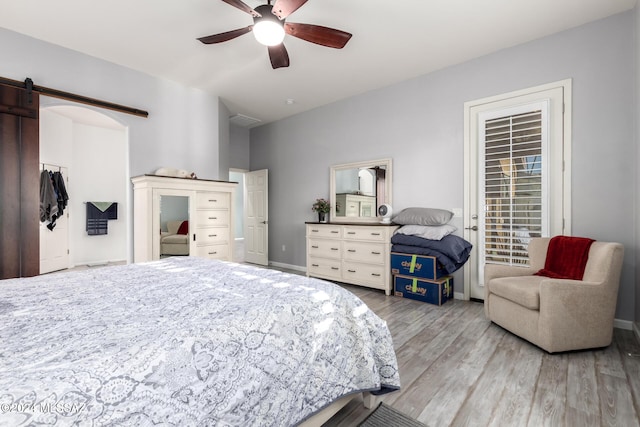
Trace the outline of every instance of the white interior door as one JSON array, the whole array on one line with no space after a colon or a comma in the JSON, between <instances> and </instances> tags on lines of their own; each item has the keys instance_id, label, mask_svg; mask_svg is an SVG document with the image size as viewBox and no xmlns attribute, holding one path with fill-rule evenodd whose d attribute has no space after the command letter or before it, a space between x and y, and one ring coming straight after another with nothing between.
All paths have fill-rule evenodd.
<instances>
[{"instance_id":1,"label":"white interior door","mask_svg":"<svg viewBox=\"0 0 640 427\"><path fill-rule=\"evenodd\" d=\"M484 299L484 266L488 263L508 265L528 264L527 250L529 238L570 233L570 108L567 108L570 88L570 80L490 99L465 104L465 221L464 237L475 246L469 261L465 266L465 299Z\"/></svg>"},{"instance_id":2,"label":"white interior door","mask_svg":"<svg viewBox=\"0 0 640 427\"><path fill-rule=\"evenodd\" d=\"M244 243L245 251L244 258L246 262L262 265L268 265L268 170L264 169L245 173L244 182Z\"/></svg>"},{"instance_id":3,"label":"white interior door","mask_svg":"<svg viewBox=\"0 0 640 427\"><path fill-rule=\"evenodd\" d=\"M51 223L48 221L40 223L40 274L56 271L69 268L70 257L69 242L69 211L70 205L68 205L64 211L62 216L56 219L55 223L55 227L51 228L46 227ZM51 171L60 171L64 179L66 189L69 194L68 168L49 164L41 164L41 168Z\"/></svg>"}]
</instances>

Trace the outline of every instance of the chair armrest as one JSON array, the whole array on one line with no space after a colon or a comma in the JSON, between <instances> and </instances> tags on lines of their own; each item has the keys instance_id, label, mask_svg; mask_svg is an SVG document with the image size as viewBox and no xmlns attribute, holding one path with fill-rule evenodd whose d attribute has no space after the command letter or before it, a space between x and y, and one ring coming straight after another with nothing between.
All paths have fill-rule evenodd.
<instances>
[{"instance_id":1,"label":"chair armrest","mask_svg":"<svg viewBox=\"0 0 640 427\"><path fill-rule=\"evenodd\" d=\"M610 301L614 301L614 309L617 298L616 293L610 291L603 282L593 282L565 279L553 279L549 278L540 282L540 307L551 308L551 311L572 309L574 311L573 306L577 309L589 311L590 308L597 307L602 307L605 302Z\"/></svg>"},{"instance_id":2,"label":"chair armrest","mask_svg":"<svg viewBox=\"0 0 640 427\"><path fill-rule=\"evenodd\" d=\"M584 345L583 349L592 346L605 346L610 343L617 300L617 292L612 291L610 284L606 282L590 282L562 279L549 279L541 281L540 288L540 314L538 327L540 331L547 331L546 338L550 341L544 345L555 347L578 337L587 337L594 344Z\"/></svg>"}]
</instances>

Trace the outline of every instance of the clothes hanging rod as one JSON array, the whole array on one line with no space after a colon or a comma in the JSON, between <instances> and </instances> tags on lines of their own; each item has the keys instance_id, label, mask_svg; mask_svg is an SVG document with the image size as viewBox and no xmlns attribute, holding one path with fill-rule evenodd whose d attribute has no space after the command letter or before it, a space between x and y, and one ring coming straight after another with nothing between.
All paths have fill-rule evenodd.
<instances>
[{"instance_id":1,"label":"clothes hanging rod","mask_svg":"<svg viewBox=\"0 0 640 427\"><path fill-rule=\"evenodd\" d=\"M0 78L0 84L16 87L21 89L30 90L51 97L77 102L83 104L94 106L146 118L150 114L146 111L135 108L113 103L68 92L36 85L26 83L32 81L28 78L24 82L1 77Z\"/></svg>"},{"instance_id":2,"label":"clothes hanging rod","mask_svg":"<svg viewBox=\"0 0 640 427\"><path fill-rule=\"evenodd\" d=\"M60 171L65 166L62 166L50 163L42 162L40 162L40 164L42 168L42 170L45 170L45 165L47 169L48 168L52 168L50 167L56 168Z\"/></svg>"}]
</instances>

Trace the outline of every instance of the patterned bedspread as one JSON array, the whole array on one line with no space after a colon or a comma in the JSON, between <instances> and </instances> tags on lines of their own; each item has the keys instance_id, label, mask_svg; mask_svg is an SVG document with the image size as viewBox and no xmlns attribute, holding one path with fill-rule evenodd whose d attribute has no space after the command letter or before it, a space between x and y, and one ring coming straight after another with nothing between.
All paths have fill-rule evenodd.
<instances>
[{"instance_id":1,"label":"patterned bedspread","mask_svg":"<svg viewBox=\"0 0 640 427\"><path fill-rule=\"evenodd\" d=\"M392 391L400 386L395 354L387 326L354 295L332 283L250 266L188 257L176 257L153 262L0 281L0 425L67 425L294 426L344 395L362 391Z\"/></svg>"}]
</instances>

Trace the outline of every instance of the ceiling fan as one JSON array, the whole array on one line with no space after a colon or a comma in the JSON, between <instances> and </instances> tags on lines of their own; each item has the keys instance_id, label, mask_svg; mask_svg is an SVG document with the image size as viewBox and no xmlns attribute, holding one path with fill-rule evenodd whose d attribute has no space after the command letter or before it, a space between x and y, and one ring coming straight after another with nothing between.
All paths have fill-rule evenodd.
<instances>
[{"instance_id":1,"label":"ceiling fan","mask_svg":"<svg viewBox=\"0 0 640 427\"><path fill-rule=\"evenodd\" d=\"M205 44L213 44L228 41L252 31L258 42L267 46L270 59L273 69L289 66L289 57L283 42L285 33L298 38L320 45L339 49L344 47L353 35L340 30L317 25L285 22L286 18L309 0L278 0L272 5L270 0L265 5L261 5L253 9L241 0L221 0L226 3L252 15L254 20L254 24L246 27L222 33L199 38L197 39Z\"/></svg>"}]
</instances>

